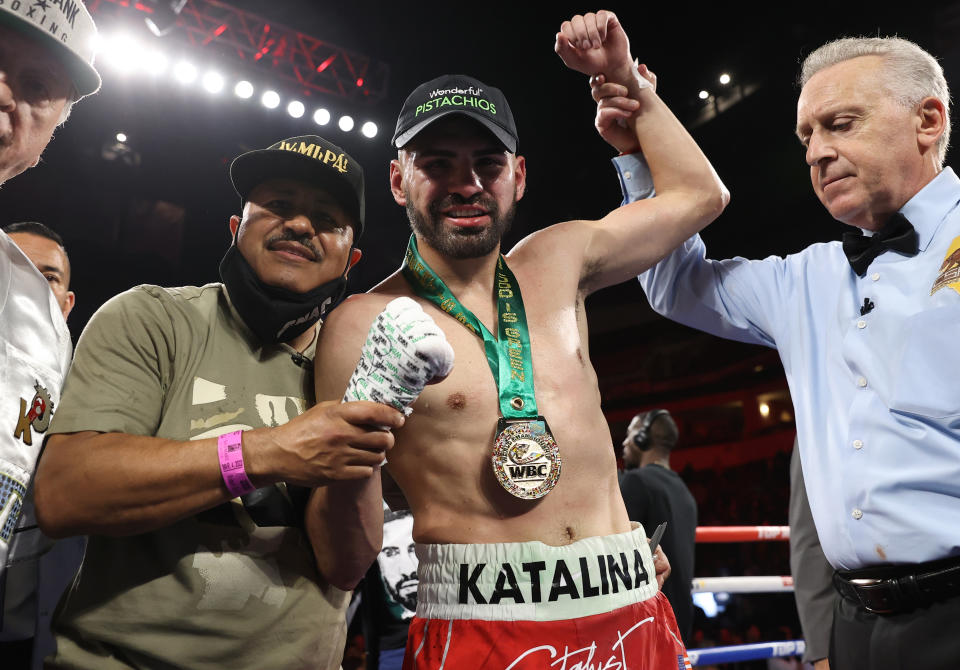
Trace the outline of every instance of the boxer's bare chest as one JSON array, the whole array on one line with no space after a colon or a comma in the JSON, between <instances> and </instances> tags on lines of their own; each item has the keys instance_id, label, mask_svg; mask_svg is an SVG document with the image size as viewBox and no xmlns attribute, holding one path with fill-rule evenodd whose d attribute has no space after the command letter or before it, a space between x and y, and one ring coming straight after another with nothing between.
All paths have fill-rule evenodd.
<instances>
[{"instance_id":1,"label":"boxer's bare chest","mask_svg":"<svg viewBox=\"0 0 960 670\"><path fill-rule=\"evenodd\" d=\"M556 530L542 536L555 544L573 540L579 533L563 521L574 497L582 502L586 486L594 486L592 474L601 460L593 452L610 451L609 436L600 408L595 372L589 362L582 302L573 290L563 291L556 283L529 281L523 284L523 302L532 360L536 415L544 416L562 449L564 473L556 489L535 505L515 498L501 488L494 476L491 459L501 408L498 386L482 338L439 308L427 303L424 307L444 331L456 354L453 372L441 383L428 386L415 404L406 426L397 433L397 447L391 456L391 470L414 509L421 537L426 526L436 521L440 527L456 516L462 526L471 515L479 527L487 520L497 519L497 536L508 531L503 521L511 518L520 536L530 536L530 527L540 527L539 515L558 525ZM496 305L492 295L483 299L463 301L488 330L496 333ZM428 528L425 533L435 540L443 536L448 542L450 529L439 530L435 536Z\"/></svg>"},{"instance_id":2,"label":"boxer's bare chest","mask_svg":"<svg viewBox=\"0 0 960 670\"><path fill-rule=\"evenodd\" d=\"M524 379L534 392L537 414L551 413L558 424L563 422L561 413L568 405L587 402L596 381L584 338L586 333L576 295L563 296L538 284L524 286L523 301L525 335L534 373ZM491 431L502 411L498 383L502 366L510 373L511 359L505 354L491 360L491 344L439 308L428 304L425 308L443 330L456 355L454 371L443 383L426 387L417 405L424 405L434 419L459 423L475 419L482 420L487 431ZM488 332L495 352L503 342L498 333L496 303L492 297L482 301L473 301L468 306Z\"/></svg>"}]
</instances>

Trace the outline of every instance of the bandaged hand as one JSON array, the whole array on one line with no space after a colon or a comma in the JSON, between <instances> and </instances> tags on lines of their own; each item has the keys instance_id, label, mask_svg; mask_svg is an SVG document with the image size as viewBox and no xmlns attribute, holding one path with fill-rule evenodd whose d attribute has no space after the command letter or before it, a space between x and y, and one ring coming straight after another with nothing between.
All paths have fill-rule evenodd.
<instances>
[{"instance_id":1,"label":"bandaged hand","mask_svg":"<svg viewBox=\"0 0 960 670\"><path fill-rule=\"evenodd\" d=\"M347 386L343 401L368 400L391 406L409 415L411 411L410 407L428 383L440 381L448 375L453 367L454 353L443 332L417 302L407 297L400 297L389 302L371 326L357 366Z\"/></svg>"}]
</instances>

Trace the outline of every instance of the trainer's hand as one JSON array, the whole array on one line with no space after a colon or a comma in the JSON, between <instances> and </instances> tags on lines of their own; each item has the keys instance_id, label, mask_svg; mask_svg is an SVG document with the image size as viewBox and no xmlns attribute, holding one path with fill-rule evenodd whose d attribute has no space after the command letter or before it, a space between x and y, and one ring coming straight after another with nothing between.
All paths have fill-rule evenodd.
<instances>
[{"instance_id":1,"label":"trainer's hand","mask_svg":"<svg viewBox=\"0 0 960 670\"><path fill-rule=\"evenodd\" d=\"M567 67L591 76L604 72L609 80L627 85L631 84L633 69L633 60L630 55L629 41L615 14L606 10L601 10L596 13L575 16L562 24L556 36L555 50Z\"/></svg>"},{"instance_id":2,"label":"trainer's hand","mask_svg":"<svg viewBox=\"0 0 960 670\"><path fill-rule=\"evenodd\" d=\"M390 430L401 427L404 422L404 415L395 409L379 403L365 401L347 402L322 402L282 426L252 431L244 434L245 455L250 461L249 471L255 484L258 475L263 475L273 481L283 481L304 486L315 487L335 481L364 479L370 477L384 460L386 453L394 445L394 437Z\"/></svg>"},{"instance_id":3,"label":"trainer's hand","mask_svg":"<svg viewBox=\"0 0 960 670\"><path fill-rule=\"evenodd\" d=\"M658 585L658 589L662 590L662 586L671 573L671 567L668 559L662 548L658 546L653 554L653 558L656 580Z\"/></svg>"}]
</instances>

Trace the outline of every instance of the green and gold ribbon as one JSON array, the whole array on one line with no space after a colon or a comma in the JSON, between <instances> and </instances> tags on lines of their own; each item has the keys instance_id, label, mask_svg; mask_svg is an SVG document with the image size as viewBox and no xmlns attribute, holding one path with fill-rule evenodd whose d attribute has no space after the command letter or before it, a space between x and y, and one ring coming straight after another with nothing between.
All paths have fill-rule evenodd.
<instances>
[{"instance_id":1,"label":"green and gold ribbon","mask_svg":"<svg viewBox=\"0 0 960 670\"><path fill-rule=\"evenodd\" d=\"M495 338L476 316L457 299L419 254L415 237L411 234L401 272L419 296L432 302L482 339L488 363L498 386L500 410L505 418L534 418L538 416L534 388L530 340L519 284L507 265L503 256L499 254L495 276L494 292L497 302L497 325L499 337Z\"/></svg>"}]
</instances>

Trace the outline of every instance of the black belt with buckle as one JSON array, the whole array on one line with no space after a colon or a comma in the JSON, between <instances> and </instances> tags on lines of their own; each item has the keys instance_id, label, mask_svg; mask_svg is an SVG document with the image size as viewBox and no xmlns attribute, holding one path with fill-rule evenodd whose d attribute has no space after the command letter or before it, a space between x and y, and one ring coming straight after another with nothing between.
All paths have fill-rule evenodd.
<instances>
[{"instance_id":1,"label":"black belt with buckle","mask_svg":"<svg viewBox=\"0 0 960 670\"><path fill-rule=\"evenodd\" d=\"M844 597L862 606L866 611L877 614L890 614L906 612L922 606L960 594L960 556L949 559L920 564L878 567L848 572L835 572L833 578L834 587Z\"/></svg>"}]
</instances>

